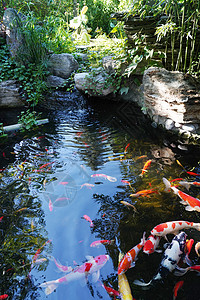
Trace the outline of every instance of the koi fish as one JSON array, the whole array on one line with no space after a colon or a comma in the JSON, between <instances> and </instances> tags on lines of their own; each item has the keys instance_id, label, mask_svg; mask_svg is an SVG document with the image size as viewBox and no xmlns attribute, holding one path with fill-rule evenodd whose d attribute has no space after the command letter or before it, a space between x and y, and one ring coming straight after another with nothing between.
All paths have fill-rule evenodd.
<instances>
[{"instance_id":1,"label":"koi fish","mask_svg":"<svg viewBox=\"0 0 200 300\"><path fill-rule=\"evenodd\" d=\"M42 283L40 286L45 288L45 294L48 295L52 293L58 286L58 285L63 283L67 284L73 281L83 279L87 280L88 275L92 275L94 283L95 282L99 279L100 272L99 271L105 264L108 261L109 257L108 255L100 255L95 257L87 257L90 259L82 265L75 268L68 274L56 280L54 280Z\"/></svg>"},{"instance_id":2,"label":"koi fish","mask_svg":"<svg viewBox=\"0 0 200 300\"><path fill-rule=\"evenodd\" d=\"M24 207L15 211L13 212L16 213L29 209L26 207ZM0 219L1 221L1 217Z\"/></svg>"},{"instance_id":3,"label":"koi fish","mask_svg":"<svg viewBox=\"0 0 200 300\"><path fill-rule=\"evenodd\" d=\"M50 259L53 260L57 267L60 271L68 273L72 271L74 269L70 266L65 266L60 263L52 256L51 255Z\"/></svg>"},{"instance_id":4,"label":"koi fish","mask_svg":"<svg viewBox=\"0 0 200 300\"><path fill-rule=\"evenodd\" d=\"M196 187L200 187L200 182L198 182L194 181L194 182L180 181L179 184L183 186L184 186L188 191L191 185L192 185Z\"/></svg>"},{"instance_id":5,"label":"koi fish","mask_svg":"<svg viewBox=\"0 0 200 300\"><path fill-rule=\"evenodd\" d=\"M83 217L86 221L90 222L90 227L94 227L94 225L90 217L86 215L83 216Z\"/></svg>"},{"instance_id":6,"label":"koi fish","mask_svg":"<svg viewBox=\"0 0 200 300\"><path fill-rule=\"evenodd\" d=\"M54 203L67 200L70 200L70 198L66 197L59 197L61 198L57 198Z\"/></svg>"},{"instance_id":7,"label":"koi fish","mask_svg":"<svg viewBox=\"0 0 200 300\"><path fill-rule=\"evenodd\" d=\"M151 158L150 160L149 160L145 163L143 167L142 172L140 175L141 177L146 171L147 173L147 170L150 166L152 162Z\"/></svg>"},{"instance_id":8,"label":"koi fish","mask_svg":"<svg viewBox=\"0 0 200 300\"><path fill-rule=\"evenodd\" d=\"M137 210L134 205L133 205L126 201L121 201L119 202L125 205L125 206L133 208L136 213L137 211Z\"/></svg>"},{"instance_id":9,"label":"koi fish","mask_svg":"<svg viewBox=\"0 0 200 300\"><path fill-rule=\"evenodd\" d=\"M194 245L194 240L192 239L188 240L186 240L185 253L186 253L185 256L185 262L189 265L191 266L192 264L191 260L189 259L189 255L192 249L193 243Z\"/></svg>"},{"instance_id":10,"label":"koi fish","mask_svg":"<svg viewBox=\"0 0 200 300\"><path fill-rule=\"evenodd\" d=\"M129 268L134 267L137 256L140 251L144 245L145 241L145 231L141 240L141 242L127 252L123 258L120 262L118 268L118 275L120 275L126 272Z\"/></svg>"},{"instance_id":11,"label":"koi fish","mask_svg":"<svg viewBox=\"0 0 200 300\"><path fill-rule=\"evenodd\" d=\"M4 217L3 215L1 218L0 216L0 221L1 223Z\"/></svg>"},{"instance_id":12,"label":"koi fish","mask_svg":"<svg viewBox=\"0 0 200 300\"><path fill-rule=\"evenodd\" d=\"M200 271L200 265L193 265L195 266L190 266L186 268L181 268L177 266L175 272L174 270L174 275L177 276L181 276L185 275L188 271L195 271L199 273Z\"/></svg>"},{"instance_id":13,"label":"koi fish","mask_svg":"<svg viewBox=\"0 0 200 300\"><path fill-rule=\"evenodd\" d=\"M140 197L148 196L150 194L154 193L158 194L158 191L151 189L147 190L143 190L139 191L138 192L134 194L130 194L130 196L136 198L142 196Z\"/></svg>"},{"instance_id":14,"label":"koi fish","mask_svg":"<svg viewBox=\"0 0 200 300\"><path fill-rule=\"evenodd\" d=\"M111 182L115 182L118 180L114 177L112 177L105 174L92 174L91 177L102 177L110 181Z\"/></svg>"},{"instance_id":15,"label":"koi fish","mask_svg":"<svg viewBox=\"0 0 200 300\"><path fill-rule=\"evenodd\" d=\"M145 242L143 249L143 252L147 254L150 254L156 251L156 252L160 252L161 251L155 249L158 247L161 237L160 236L156 236L151 234L147 239Z\"/></svg>"},{"instance_id":16,"label":"koi fish","mask_svg":"<svg viewBox=\"0 0 200 300\"><path fill-rule=\"evenodd\" d=\"M198 257L200 257L199 250L200 246L200 242L197 242L195 245L195 251Z\"/></svg>"},{"instance_id":17,"label":"koi fish","mask_svg":"<svg viewBox=\"0 0 200 300\"><path fill-rule=\"evenodd\" d=\"M126 184L131 185L129 181L127 180L121 180L122 183Z\"/></svg>"},{"instance_id":18,"label":"koi fish","mask_svg":"<svg viewBox=\"0 0 200 300\"><path fill-rule=\"evenodd\" d=\"M116 299L116 296L120 296L120 293L111 287L109 286L104 285L106 284L102 284L102 285L107 292L110 296L114 296L114 299Z\"/></svg>"},{"instance_id":19,"label":"koi fish","mask_svg":"<svg viewBox=\"0 0 200 300\"><path fill-rule=\"evenodd\" d=\"M70 182L59 182L60 185L66 185Z\"/></svg>"},{"instance_id":20,"label":"koi fish","mask_svg":"<svg viewBox=\"0 0 200 300\"><path fill-rule=\"evenodd\" d=\"M146 283L143 282L139 280L135 280L133 283L137 285L144 286L144 287L155 284L157 282L164 279L168 274L170 272L174 271L181 258L184 256L184 250L186 242L186 238L187 236L185 232L180 232L179 234L175 236L170 244L169 244L164 253L157 273L150 282Z\"/></svg>"},{"instance_id":21,"label":"koi fish","mask_svg":"<svg viewBox=\"0 0 200 300\"><path fill-rule=\"evenodd\" d=\"M167 191L170 187L173 190L174 194L178 195L179 196L181 200L180 203L187 206L186 207L185 209L188 211L196 211L200 212L200 200L189 195L183 192L175 187L172 187L169 181L165 178L163 178L163 181L166 187L165 191L166 189Z\"/></svg>"},{"instance_id":22,"label":"koi fish","mask_svg":"<svg viewBox=\"0 0 200 300\"><path fill-rule=\"evenodd\" d=\"M38 168L40 169L45 168L50 165L54 163L55 162L48 162L50 163L43 164L43 165Z\"/></svg>"},{"instance_id":23,"label":"koi fish","mask_svg":"<svg viewBox=\"0 0 200 300\"><path fill-rule=\"evenodd\" d=\"M127 150L130 145L130 143L128 143L125 148L124 152L126 155L127 151Z\"/></svg>"},{"instance_id":24,"label":"koi fish","mask_svg":"<svg viewBox=\"0 0 200 300\"><path fill-rule=\"evenodd\" d=\"M85 186L89 188L90 189L95 186L94 184L86 183L85 183L81 185L81 189Z\"/></svg>"},{"instance_id":25,"label":"koi fish","mask_svg":"<svg viewBox=\"0 0 200 300\"><path fill-rule=\"evenodd\" d=\"M185 172L186 170L180 162L179 160L176 160L177 164L182 167Z\"/></svg>"},{"instance_id":26,"label":"koi fish","mask_svg":"<svg viewBox=\"0 0 200 300\"><path fill-rule=\"evenodd\" d=\"M140 156L135 158L135 160L144 159L142 158L147 158L147 155L142 155Z\"/></svg>"},{"instance_id":27,"label":"koi fish","mask_svg":"<svg viewBox=\"0 0 200 300\"><path fill-rule=\"evenodd\" d=\"M180 220L182 221L173 221L159 224L152 229L151 232L152 235L161 236L165 237L168 234L176 234L181 230L191 228L193 228L199 231L200 231L200 223L196 223Z\"/></svg>"},{"instance_id":28,"label":"koi fish","mask_svg":"<svg viewBox=\"0 0 200 300\"><path fill-rule=\"evenodd\" d=\"M99 241L95 241L90 244L90 247L99 247L101 244L106 245L111 244L115 242L115 240L97 240Z\"/></svg>"},{"instance_id":29,"label":"koi fish","mask_svg":"<svg viewBox=\"0 0 200 300\"><path fill-rule=\"evenodd\" d=\"M183 180L183 178L176 178L172 180L169 181L171 182Z\"/></svg>"},{"instance_id":30,"label":"koi fish","mask_svg":"<svg viewBox=\"0 0 200 300\"><path fill-rule=\"evenodd\" d=\"M5 295L0 295L0 300L6 299L10 296L7 294L3 294Z\"/></svg>"},{"instance_id":31,"label":"koi fish","mask_svg":"<svg viewBox=\"0 0 200 300\"><path fill-rule=\"evenodd\" d=\"M121 274L120 276L118 273L118 287L121 299L124 300L135 300L132 296L130 287L129 283L125 274ZM119 254L119 263L123 258L123 256L121 252Z\"/></svg>"},{"instance_id":32,"label":"koi fish","mask_svg":"<svg viewBox=\"0 0 200 300\"><path fill-rule=\"evenodd\" d=\"M49 200L49 208L50 212L53 211L53 205L51 200L48 196Z\"/></svg>"},{"instance_id":33,"label":"koi fish","mask_svg":"<svg viewBox=\"0 0 200 300\"><path fill-rule=\"evenodd\" d=\"M175 284L173 292L173 300L175 300L177 297L179 289L183 286L184 282L185 281L179 281Z\"/></svg>"},{"instance_id":34,"label":"koi fish","mask_svg":"<svg viewBox=\"0 0 200 300\"><path fill-rule=\"evenodd\" d=\"M192 176L200 176L200 174L198 174L193 172L187 171L187 175L188 174Z\"/></svg>"}]
</instances>

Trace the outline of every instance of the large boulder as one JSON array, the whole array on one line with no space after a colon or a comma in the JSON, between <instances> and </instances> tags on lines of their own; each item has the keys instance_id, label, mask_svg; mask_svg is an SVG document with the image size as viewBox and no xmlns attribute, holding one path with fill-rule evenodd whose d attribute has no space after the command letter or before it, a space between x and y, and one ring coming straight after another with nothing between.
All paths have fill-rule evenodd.
<instances>
[{"instance_id":1,"label":"large boulder","mask_svg":"<svg viewBox=\"0 0 200 300\"><path fill-rule=\"evenodd\" d=\"M17 56L18 49L20 48L23 42L23 38L20 29L20 25L21 21L25 19L25 16L21 13L12 8L8 8L7 10L6 8L3 18L3 24L5 28L6 36L6 42L9 48L10 52L13 57Z\"/></svg>"},{"instance_id":2,"label":"large boulder","mask_svg":"<svg viewBox=\"0 0 200 300\"><path fill-rule=\"evenodd\" d=\"M48 62L48 69L52 75L60 77L65 79L69 78L72 72L77 70L79 65L75 58L74 59L73 55L66 53L62 53L60 54L52 54Z\"/></svg>"},{"instance_id":3,"label":"large boulder","mask_svg":"<svg viewBox=\"0 0 200 300\"><path fill-rule=\"evenodd\" d=\"M109 75L104 72L102 72L95 74L91 74L86 72L84 73L79 73L75 74L74 79L76 88L80 91L93 97L103 97L107 96L112 93L115 89L114 85L110 84L108 84L108 81Z\"/></svg>"},{"instance_id":4,"label":"large boulder","mask_svg":"<svg viewBox=\"0 0 200 300\"><path fill-rule=\"evenodd\" d=\"M46 80L47 82L47 86L51 88L56 88L63 87L66 82L66 80L60 77L52 75L49 75Z\"/></svg>"},{"instance_id":5,"label":"large boulder","mask_svg":"<svg viewBox=\"0 0 200 300\"><path fill-rule=\"evenodd\" d=\"M24 102L22 100L20 96L19 89L19 87L15 80L8 80L0 83L0 108L11 108L22 107L24 106Z\"/></svg>"}]
</instances>

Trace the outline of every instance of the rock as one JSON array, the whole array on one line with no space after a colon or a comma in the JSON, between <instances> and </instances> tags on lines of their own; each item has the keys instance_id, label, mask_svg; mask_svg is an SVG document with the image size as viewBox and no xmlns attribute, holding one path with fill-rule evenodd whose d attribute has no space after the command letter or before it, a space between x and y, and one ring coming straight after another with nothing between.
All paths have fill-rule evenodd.
<instances>
[{"instance_id":1,"label":"rock","mask_svg":"<svg viewBox=\"0 0 200 300\"><path fill-rule=\"evenodd\" d=\"M105 56L107 57L103 57L102 60L103 68L109 73L115 73L117 66L117 61L111 56Z\"/></svg>"},{"instance_id":2,"label":"rock","mask_svg":"<svg viewBox=\"0 0 200 300\"><path fill-rule=\"evenodd\" d=\"M0 107L3 108L10 108L23 107L24 105L19 93L19 88L15 80L8 80L0 83Z\"/></svg>"},{"instance_id":3,"label":"rock","mask_svg":"<svg viewBox=\"0 0 200 300\"><path fill-rule=\"evenodd\" d=\"M75 58L74 58L72 54L64 53L60 54L52 54L48 62L48 69L52 75L60 77L65 79L69 78L72 72L77 70L79 65Z\"/></svg>"},{"instance_id":4,"label":"rock","mask_svg":"<svg viewBox=\"0 0 200 300\"><path fill-rule=\"evenodd\" d=\"M104 97L112 93L114 90L115 89L113 85L111 85L107 86L108 73L107 75L104 71L104 73L100 73L95 75L94 76L90 74L85 72L86 73L76 73L74 77L75 85L78 90L88 94L91 96L98 97Z\"/></svg>"},{"instance_id":5,"label":"rock","mask_svg":"<svg viewBox=\"0 0 200 300\"><path fill-rule=\"evenodd\" d=\"M155 113L156 114L165 118L170 119L177 123L183 124L192 123L200 123L200 86L198 82L192 77L181 72L169 71L163 68L151 67L144 72L143 80L144 94L144 104L146 108L154 109Z\"/></svg>"},{"instance_id":6,"label":"rock","mask_svg":"<svg viewBox=\"0 0 200 300\"><path fill-rule=\"evenodd\" d=\"M165 128L168 130L172 130L174 127L175 122L173 120L169 119L167 119L165 123Z\"/></svg>"},{"instance_id":7,"label":"rock","mask_svg":"<svg viewBox=\"0 0 200 300\"><path fill-rule=\"evenodd\" d=\"M49 75L46 80L47 80L47 86L50 87L55 88L62 87L66 82L66 80L60 77L52 75Z\"/></svg>"},{"instance_id":8,"label":"rock","mask_svg":"<svg viewBox=\"0 0 200 300\"><path fill-rule=\"evenodd\" d=\"M17 52L23 43L23 40L22 35L19 29L19 25L21 21L25 19L25 16L21 13L12 8L7 8L4 13L3 19L3 23L5 27L6 35L6 42L9 48L10 52L13 57L17 56Z\"/></svg>"},{"instance_id":9,"label":"rock","mask_svg":"<svg viewBox=\"0 0 200 300\"><path fill-rule=\"evenodd\" d=\"M182 129L186 131L193 132L197 129L196 128L195 126L191 124L186 124L188 125L184 125L183 124Z\"/></svg>"},{"instance_id":10,"label":"rock","mask_svg":"<svg viewBox=\"0 0 200 300\"><path fill-rule=\"evenodd\" d=\"M88 55L85 53L75 52L77 53L73 53L73 55L77 61L82 61L83 62L88 60Z\"/></svg>"}]
</instances>

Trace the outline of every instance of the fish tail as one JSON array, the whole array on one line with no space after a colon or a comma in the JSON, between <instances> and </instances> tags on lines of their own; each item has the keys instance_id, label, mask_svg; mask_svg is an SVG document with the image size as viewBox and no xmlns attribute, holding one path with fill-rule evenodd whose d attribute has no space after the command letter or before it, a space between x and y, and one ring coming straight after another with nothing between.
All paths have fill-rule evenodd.
<instances>
[{"instance_id":1,"label":"fish tail","mask_svg":"<svg viewBox=\"0 0 200 300\"><path fill-rule=\"evenodd\" d=\"M163 182L165 185L165 190L163 191L168 192L171 187L171 183L165 178L163 176Z\"/></svg>"},{"instance_id":2,"label":"fish tail","mask_svg":"<svg viewBox=\"0 0 200 300\"><path fill-rule=\"evenodd\" d=\"M180 181L179 184L183 186L188 190L189 190L191 184L188 182L184 181Z\"/></svg>"},{"instance_id":3,"label":"fish tail","mask_svg":"<svg viewBox=\"0 0 200 300\"><path fill-rule=\"evenodd\" d=\"M50 282L45 282L40 285L40 287L45 287L45 294L48 295L50 294L57 288L58 284L56 281L48 281Z\"/></svg>"},{"instance_id":4,"label":"fish tail","mask_svg":"<svg viewBox=\"0 0 200 300\"><path fill-rule=\"evenodd\" d=\"M190 268L190 267L185 268L181 268L177 266L176 265L176 269L175 269L173 274L176 276L181 276L185 275Z\"/></svg>"},{"instance_id":5,"label":"fish tail","mask_svg":"<svg viewBox=\"0 0 200 300\"><path fill-rule=\"evenodd\" d=\"M145 237L146 233L145 231L143 234L142 240L141 238L141 243L143 247L146 241Z\"/></svg>"}]
</instances>

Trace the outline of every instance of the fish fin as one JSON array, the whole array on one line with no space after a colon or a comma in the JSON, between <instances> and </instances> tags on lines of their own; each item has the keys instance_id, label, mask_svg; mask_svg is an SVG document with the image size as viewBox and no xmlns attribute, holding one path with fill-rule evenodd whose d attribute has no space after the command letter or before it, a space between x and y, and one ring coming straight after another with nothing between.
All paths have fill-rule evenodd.
<instances>
[{"instance_id":1,"label":"fish fin","mask_svg":"<svg viewBox=\"0 0 200 300\"><path fill-rule=\"evenodd\" d=\"M166 235L165 234L164 238L167 242L168 244L169 242L169 241Z\"/></svg>"},{"instance_id":2,"label":"fish fin","mask_svg":"<svg viewBox=\"0 0 200 300\"><path fill-rule=\"evenodd\" d=\"M165 189L164 190L165 192L169 192L170 188L171 188L171 184L167 179L163 177L163 182L165 185Z\"/></svg>"},{"instance_id":3,"label":"fish fin","mask_svg":"<svg viewBox=\"0 0 200 300\"><path fill-rule=\"evenodd\" d=\"M135 267L135 261L133 261L130 266L129 268L131 268ZM137 259L138 258L134 259L137 260Z\"/></svg>"},{"instance_id":4,"label":"fish fin","mask_svg":"<svg viewBox=\"0 0 200 300\"><path fill-rule=\"evenodd\" d=\"M86 274L84 277L79 280L80 281L80 285L83 287L85 287L88 282L88 278Z\"/></svg>"},{"instance_id":5,"label":"fish fin","mask_svg":"<svg viewBox=\"0 0 200 300\"><path fill-rule=\"evenodd\" d=\"M146 241L145 237L146 233L145 231L143 234L142 240L141 238L141 243L143 247Z\"/></svg>"},{"instance_id":6,"label":"fish fin","mask_svg":"<svg viewBox=\"0 0 200 300\"><path fill-rule=\"evenodd\" d=\"M92 274L92 279L93 283L97 282L100 276L100 270L98 270L98 271Z\"/></svg>"},{"instance_id":7,"label":"fish fin","mask_svg":"<svg viewBox=\"0 0 200 300\"><path fill-rule=\"evenodd\" d=\"M180 203L184 205L187 205L187 202L183 200L181 200Z\"/></svg>"},{"instance_id":8,"label":"fish fin","mask_svg":"<svg viewBox=\"0 0 200 300\"><path fill-rule=\"evenodd\" d=\"M48 282L43 283L39 286L41 287L45 287L45 294L48 295L49 295L57 288L58 284L54 281L50 281Z\"/></svg>"},{"instance_id":9,"label":"fish fin","mask_svg":"<svg viewBox=\"0 0 200 300\"><path fill-rule=\"evenodd\" d=\"M146 283L141 280L134 280L133 283L134 284L136 285L145 287L150 285L152 281L151 281L147 283Z\"/></svg>"},{"instance_id":10,"label":"fish fin","mask_svg":"<svg viewBox=\"0 0 200 300\"><path fill-rule=\"evenodd\" d=\"M177 266L176 267L173 273L175 276L182 276L186 274L189 269L190 268L181 268Z\"/></svg>"},{"instance_id":11,"label":"fish fin","mask_svg":"<svg viewBox=\"0 0 200 300\"><path fill-rule=\"evenodd\" d=\"M185 210L190 211L195 211L195 209L194 208L190 206L186 206L185 209Z\"/></svg>"},{"instance_id":12,"label":"fish fin","mask_svg":"<svg viewBox=\"0 0 200 300\"><path fill-rule=\"evenodd\" d=\"M191 184L188 182L184 181L180 181L179 184L183 186L188 190L189 190Z\"/></svg>"},{"instance_id":13,"label":"fish fin","mask_svg":"<svg viewBox=\"0 0 200 300\"><path fill-rule=\"evenodd\" d=\"M160 253L164 252L161 250L155 250L154 252Z\"/></svg>"},{"instance_id":14,"label":"fish fin","mask_svg":"<svg viewBox=\"0 0 200 300\"><path fill-rule=\"evenodd\" d=\"M164 250L165 249L171 244L169 243L165 243L163 246Z\"/></svg>"},{"instance_id":15,"label":"fish fin","mask_svg":"<svg viewBox=\"0 0 200 300\"><path fill-rule=\"evenodd\" d=\"M191 260L190 259L187 254L186 254L184 259L187 265L192 266L193 264Z\"/></svg>"}]
</instances>

